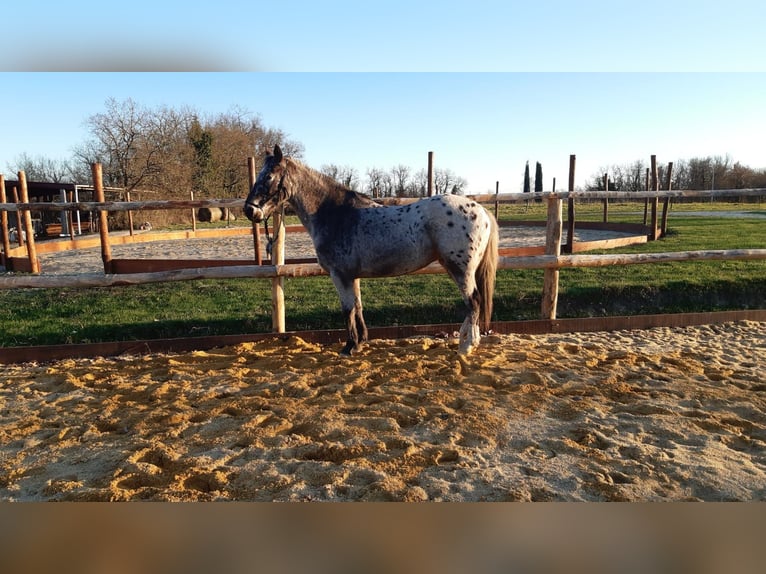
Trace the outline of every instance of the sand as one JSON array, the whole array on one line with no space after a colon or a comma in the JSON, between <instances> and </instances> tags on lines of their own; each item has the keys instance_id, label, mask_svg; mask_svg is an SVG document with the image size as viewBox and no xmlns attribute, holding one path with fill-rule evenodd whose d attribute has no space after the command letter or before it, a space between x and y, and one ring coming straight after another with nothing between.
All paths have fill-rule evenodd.
<instances>
[{"instance_id":1,"label":"sand","mask_svg":"<svg viewBox=\"0 0 766 574\"><path fill-rule=\"evenodd\" d=\"M555 335L489 335L472 357L460 358L453 337L373 341L358 357L338 357L339 345L324 347L291 337L202 352L69 360L48 364L0 365L0 500L331 501L593 501L764 500L766 492L766 323L743 322L690 328Z\"/></svg>"}]
</instances>

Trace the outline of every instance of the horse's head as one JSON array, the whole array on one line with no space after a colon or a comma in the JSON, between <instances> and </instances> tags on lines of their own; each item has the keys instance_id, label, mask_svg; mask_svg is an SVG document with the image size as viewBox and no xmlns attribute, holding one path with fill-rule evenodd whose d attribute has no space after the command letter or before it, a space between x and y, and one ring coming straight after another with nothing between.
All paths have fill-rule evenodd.
<instances>
[{"instance_id":1,"label":"horse's head","mask_svg":"<svg viewBox=\"0 0 766 574\"><path fill-rule=\"evenodd\" d=\"M244 204L244 213L251 221L259 222L268 218L271 214L287 197L287 191L285 186L286 164L280 147L275 145L273 153L268 153L257 179Z\"/></svg>"}]
</instances>

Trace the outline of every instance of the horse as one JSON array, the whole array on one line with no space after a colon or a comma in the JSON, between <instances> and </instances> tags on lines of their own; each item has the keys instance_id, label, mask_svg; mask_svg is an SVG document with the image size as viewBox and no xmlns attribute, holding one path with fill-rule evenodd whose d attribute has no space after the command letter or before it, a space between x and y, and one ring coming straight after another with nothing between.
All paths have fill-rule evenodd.
<instances>
[{"instance_id":1,"label":"horse","mask_svg":"<svg viewBox=\"0 0 766 574\"><path fill-rule=\"evenodd\" d=\"M359 351L368 340L368 330L364 320L360 286L360 278L385 277L409 274L438 260L456 284L467 308L466 317L460 328L458 352L466 356L478 345L482 331L489 332L498 257L498 224L490 213L469 197L453 195L437 195L405 205L384 206L288 156L276 145L272 152L267 152L263 166L244 204L245 215L255 223L266 220L276 210L289 203L312 238L319 264L329 275L338 293L347 328L348 338L341 354L350 355Z\"/></svg>"}]
</instances>

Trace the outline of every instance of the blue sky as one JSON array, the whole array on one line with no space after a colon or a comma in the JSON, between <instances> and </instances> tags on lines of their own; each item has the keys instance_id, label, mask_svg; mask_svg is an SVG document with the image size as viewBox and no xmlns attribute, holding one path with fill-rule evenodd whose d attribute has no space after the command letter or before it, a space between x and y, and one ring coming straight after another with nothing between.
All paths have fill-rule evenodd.
<instances>
[{"instance_id":1,"label":"blue sky","mask_svg":"<svg viewBox=\"0 0 766 574\"><path fill-rule=\"evenodd\" d=\"M410 0L292 0L285 2L250 0L163 2L140 0L118 2L26 0L3 7L4 32L0 40L0 69L108 69L286 71L764 71L763 0L644 0L637 2L606 0L540 0L520 2L509 0L441 0L437 2Z\"/></svg>"},{"instance_id":2,"label":"blue sky","mask_svg":"<svg viewBox=\"0 0 766 574\"><path fill-rule=\"evenodd\" d=\"M569 154L576 153L578 186L604 166L657 156L661 163L697 156L727 155L752 167L766 167L760 138L766 131L765 9L761 0L646 0L638 4L600 0L515 2L491 0L425 2L329 0L325 2L294 0L288 3L224 0L211 5L202 2L54 3L33 0L4 7L5 33L0 39L0 73L0 172L21 153L64 159L88 136L84 123L88 116L103 111L106 98L131 98L144 106L190 106L204 113L224 112L236 105L259 115L266 125L279 128L306 146L305 161L316 168L327 163L353 166L363 175L367 168L406 164L416 170L426 166L427 151L434 151L436 163L467 179L472 192L492 191L498 179L502 191L520 191L525 161L542 163L547 189L556 176L558 189L566 185Z\"/></svg>"},{"instance_id":3,"label":"blue sky","mask_svg":"<svg viewBox=\"0 0 766 574\"><path fill-rule=\"evenodd\" d=\"M468 180L470 193L492 192L498 180L502 192L520 192L525 162L542 162L546 189L550 189L554 176L559 190L567 185L569 154L577 155L577 185L607 165L627 163L656 154L661 163L700 156L729 154L733 160L756 168L766 167L763 140L766 129L766 74L656 73L258 73L3 73L0 77L7 88L0 93L0 168L4 173L21 153L67 160L73 148L89 137L85 119L104 110L106 98L132 99L144 106L192 107L204 114L225 112L237 106L258 114L266 125L280 129L305 145L304 161L315 168L330 163L355 167L363 177L367 168L406 164L417 170L426 167L428 150L434 152L436 166L447 168Z\"/></svg>"}]
</instances>

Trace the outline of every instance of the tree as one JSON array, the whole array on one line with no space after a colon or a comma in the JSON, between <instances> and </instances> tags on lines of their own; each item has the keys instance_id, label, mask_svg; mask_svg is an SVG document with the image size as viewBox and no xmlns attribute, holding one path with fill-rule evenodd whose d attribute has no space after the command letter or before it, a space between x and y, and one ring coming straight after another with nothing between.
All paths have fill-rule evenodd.
<instances>
[{"instance_id":1,"label":"tree","mask_svg":"<svg viewBox=\"0 0 766 574\"><path fill-rule=\"evenodd\" d=\"M214 187L214 169L212 148L213 144L213 134L208 130L202 127L198 118L193 116L188 132L188 138L193 150L193 175L192 177L194 190L209 194Z\"/></svg>"},{"instance_id":2,"label":"tree","mask_svg":"<svg viewBox=\"0 0 766 574\"><path fill-rule=\"evenodd\" d=\"M86 122L93 136L76 154L87 163L102 163L105 184L122 187L129 191L139 186L159 171L159 166L155 161L158 157L158 150L154 145L155 140L148 136L150 129L149 112L131 99L120 102L113 98L109 98L106 103L106 112L92 115Z\"/></svg>"},{"instance_id":3,"label":"tree","mask_svg":"<svg viewBox=\"0 0 766 574\"><path fill-rule=\"evenodd\" d=\"M743 189L753 187L759 187L751 184L755 177L754 170L740 164L740 162L736 162L732 167L727 175L727 181L725 185L726 188L735 189Z\"/></svg>"},{"instance_id":4,"label":"tree","mask_svg":"<svg viewBox=\"0 0 766 574\"><path fill-rule=\"evenodd\" d=\"M320 167L320 172L322 172L349 189L356 190L359 188L359 177L356 169L350 166L341 166L334 164L327 164Z\"/></svg>"},{"instance_id":5,"label":"tree","mask_svg":"<svg viewBox=\"0 0 766 574\"><path fill-rule=\"evenodd\" d=\"M407 197L408 185L410 176L411 168L403 164L399 164L391 169L391 173L393 188L393 194L397 197Z\"/></svg>"},{"instance_id":6,"label":"tree","mask_svg":"<svg viewBox=\"0 0 766 574\"><path fill-rule=\"evenodd\" d=\"M730 156L717 156L697 157L674 161L671 182L672 189L704 190L715 189L738 189L763 187L766 183L766 169L756 170L733 161ZM638 160L633 163L603 167L589 179L586 185L586 190L603 190L603 173L611 173L610 190L623 191L640 191L646 189L646 163L642 160ZM667 181L667 164L659 163L658 168L658 178L663 189Z\"/></svg>"},{"instance_id":7,"label":"tree","mask_svg":"<svg viewBox=\"0 0 766 574\"><path fill-rule=\"evenodd\" d=\"M42 156L32 157L25 153L21 153L16 159L14 163L8 166L9 172L14 173L20 171L24 171L28 181L56 183L70 183L76 181L76 170L75 165L71 161L59 160L48 158Z\"/></svg>"},{"instance_id":8,"label":"tree","mask_svg":"<svg viewBox=\"0 0 766 574\"><path fill-rule=\"evenodd\" d=\"M449 169L438 168L434 170L434 190L436 194L463 194L467 185L466 180L456 175Z\"/></svg>"},{"instance_id":9,"label":"tree","mask_svg":"<svg viewBox=\"0 0 766 574\"><path fill-rule=\"evenodd\" d=\"M203 125L212 135L212 144L211 148L214 168L214 180L216 184L213 194L217 196L232 197L247 195L249 183L246 162L247 156L263 157L272 150L275 144L279 144L285 154L300 159L303 153L303 145L288 139L282 131L265 127L259 117L242 108L234 107L230 111L208 119Z\"/></svg>"},{"instance_id":10,"label":"tree","mask_svg":"<svg viewBox=\"0 0 766 574\"><path fill-rule=\"evenodd\" d=\"M604 191L603 178L603 174L610 173L609 191L641 191L645 189L645 180L646 164L642 159L631 163L601 167L597 173L592 175L590 179L586 182L586 190L593 191Z\"/></svg>"},{"instance_id":11,"label":"tree","mask_svg":"<svg viewBox=\"0 0 766 574\"><path fill-rule=\"evenodd\" d=\"M365 186L365 190L371 197L376 198L386 197L391 195L392 185L391 178L384 170L377 168L369 168L367 171L367 183Z\"/></svg>"},{"instance_id":12,"label":"tree","mask_svg":"<svg viewBox=\"0 0 766 574\"><path fill-rule=\"evenodd\" d=\"M526 162L523 189L523 193L529 193L531 192L530 183L529 162L528 161Z\"/></svg>"},{"instance_id":13,"label":"tree","mask_svg":"<svg viewBox=\"0 0 766 574\"><path fill-rule=\"evenodd\" d=\"M228 112L205 118L188 108L176 109L166 107L146 108L129 99L120 102L112 98L106 101L106 111L90 116L87 122L93 137L77 150L77 157L86 166L94 162L103 163L105 184L130 190L139 188L157 190L165 197L188 197L191 190L203 196L238 197L248 193L248 178L246 158L253 155L260 156L277 144L289 155L300 158L303 152L302 144L289 140L282 131L266 128L258 116L236 106Z\"/></svg>"},{"instance_id":14,"label":"tree","mask_svg":"<svg viewBox=\"0 0 766 574\"><path fill-rule=\"evenodd\" d=\"M536 166L535 179L534 189L536 193L541 193L543 190L543 178L542 167L540 162L536 162Z\"/></svg>"}]
</instances>

